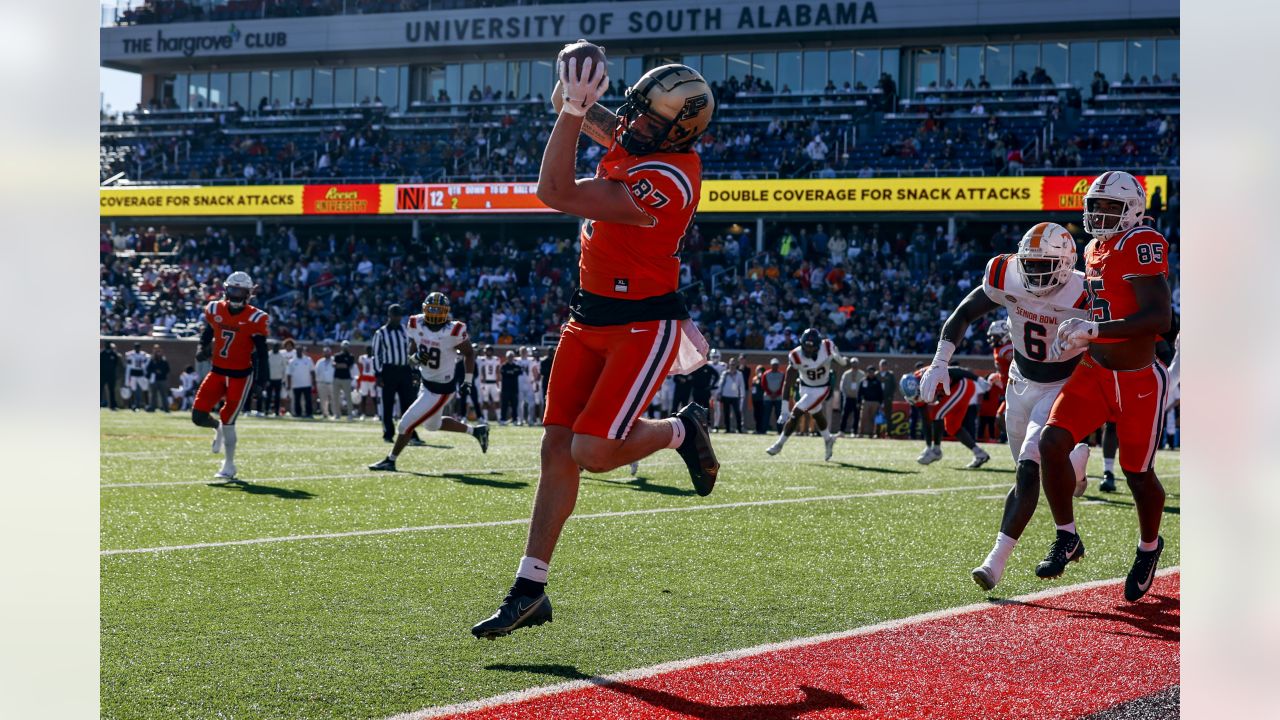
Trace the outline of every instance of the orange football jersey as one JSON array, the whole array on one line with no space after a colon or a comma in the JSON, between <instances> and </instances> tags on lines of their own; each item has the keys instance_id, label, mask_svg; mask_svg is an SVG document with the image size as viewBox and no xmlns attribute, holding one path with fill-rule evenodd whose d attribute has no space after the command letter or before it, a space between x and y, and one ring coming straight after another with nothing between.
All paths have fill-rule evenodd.
<instances>
[{"instance_id":1,"label":"orange football jersey","mask_svg":"<svg viewBox=\"0 0 1280 720\"><path fill-rule=\"evenodd\" d=\"M1128 317L1138 311L1139 307L1130 279L1137 277L1161 275L1168 277L1168 244L1163 235L1150 227L1138 226L1120 235L1103 240L1093 239L1085 250L1085 285L1090 299L1091 319L1099 322ZM1125 338L1095 338L1094 343L1108 343L1123 342Z\"/></svg>"},{"instance_id":2,"label":"orange football jersey","mask_svg":"<svg viewBox=\"0 0 1280 720\"><path fill-rule=\"evenodd\" d=\"M248 304L237 314L231 313L225 300L207 303L204 313L205 320L212 329L214 336L211 361L214 367L235 371L244 371L252 368L254 351L253 336L268 336L269 314Z\"/></svg>"},{"instance_id":3,"label":"orange football jersey","mask_svg":"<svg viewBox=\"0 0 1280 720\"><path fill-rule=\"evenodd\" d=\"M676 292L679 282L679 244L692 219L700 198L701 162L697 153L657 153L640 156L630 155L616 143L599 163L595 177L621 181L628 189L636 205L654 219L653 225L645 227L589 220L584 223L581 236L580 281L582 289L593 294L623 300L638 300Z\"/></svg>"}]
</instances>

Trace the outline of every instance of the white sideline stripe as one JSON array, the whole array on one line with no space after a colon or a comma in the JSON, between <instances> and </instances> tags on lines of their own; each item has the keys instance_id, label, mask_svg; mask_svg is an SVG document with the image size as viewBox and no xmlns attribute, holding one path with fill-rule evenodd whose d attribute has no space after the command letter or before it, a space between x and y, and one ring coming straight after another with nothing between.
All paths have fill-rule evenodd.
<instances>
[{"instance_id":1,"label":"white sideline stripe","mask_svg":"<svg viewBox=\"0 0 1280 720\"><path fill-rule=\"evenodd\" d=\"M270 543L421 532L529 524L529 518L518 519L352 531L332 533L283 536L160 547L102 550L100 556L161 552ZM905 490L889 490L851 494L736 502L707 505L616 511L570 516L570 520L592 519L685 512L817 502L900 495L934 495L946 492L987 489L1004 485L986 485L942 488L928 488Z\"/></svg>"},{"instance_id":2,"label":"white sideline stripe","mask_svg":"<svg viewBox=\"0 0 1280 720\"><path fill-rule=\"evenodd\" d=\"M772 643L664 663L614 674L515 691L483 699L447 706L426 708L394 716L386 720L420 720L487 709L499 706L530 701L538 698L600 686L633 681L708 664L735 660L778 651L782 651L884 631L892 630L933 620L959 616L1007 604L1032 602L1070 593L1120 583L1124 578L1111 578L1055 588L994 602L987 602L930 612L852 629ZM1157 571L1158 578L1180 572L1179 565Z\"/></svg>"},{"instance_id":3,"label":"white sideline stripe","mask_svg":"<svg viewBox=\"0 0 1280 720\"><path fill-rule=\"evenodd\" d=\"M535 473L540 470L540 466L521 466L500 468L478 468L474 467L439 470L418 474L408 473L384 473L365 470L363 473L304 476L290 476L270 478L242 478L249 483L277 483L298 481L361 478L378 480L395 479L411 479L424 476L432 477L452 473L488 474L505 473ZM110 483L98 485L101 489L198 485L207 485L217 481L211 477L205 480L160 481L152 482ZM643 464L644 468L676 466L684 467L683 461L650 461ZM593 479L603 479L609 474L588 474ZM723 461L721 465L740 463L750 461ZM610 472L617 472L620 468Z\"/></svg>"}]
</instances>

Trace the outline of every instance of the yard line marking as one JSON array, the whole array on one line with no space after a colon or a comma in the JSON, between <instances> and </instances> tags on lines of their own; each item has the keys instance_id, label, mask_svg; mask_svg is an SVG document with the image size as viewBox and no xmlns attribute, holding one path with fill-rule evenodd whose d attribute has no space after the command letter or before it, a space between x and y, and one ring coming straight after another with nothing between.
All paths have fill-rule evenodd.
<instances>
[{"instance_id":1,"label":"yard line marking","mask_svg":"<svg viewBox=\"0 0 1280 720\"><path fill-rule=\"evenodd\" d=\"M350 531L343 532L271 537L159 547L100 550L100 556L164 552L271 543L422 532L529 524L529 518L518 519ZM676 507L667 507L571 515L569 520L579 520L673 513L831 501L902 495L934 495L946 492L988 489L1004 485L987 485L901 490L885 490L863 493L777 499Z\"/></svg>"},{"instance_id":2,"label":"yard line marking","mask_svg":"<svg viewBox=\"0 0 1280 720\"><path fill-rule=\"evenodd\" d=\"M990 609L1001 605L1036 602L1076 592L1117 584L1123 579L1112 578L1059 587L993 602L985 602L935 611L846 630L761 645L664 663L605 676L598 676L506 693L488 698L446 706L430 707L393 716L386 720L420 720L479 711L590 688L594 686L606 687L618 683L632 682L667 673L770 653L795 649L885 631L890 631L935 620L950 618ZM1175 566L1159 570L1156 575L1162 577L1180 572L1180 567Z\"/></svg>"}]
</instances>

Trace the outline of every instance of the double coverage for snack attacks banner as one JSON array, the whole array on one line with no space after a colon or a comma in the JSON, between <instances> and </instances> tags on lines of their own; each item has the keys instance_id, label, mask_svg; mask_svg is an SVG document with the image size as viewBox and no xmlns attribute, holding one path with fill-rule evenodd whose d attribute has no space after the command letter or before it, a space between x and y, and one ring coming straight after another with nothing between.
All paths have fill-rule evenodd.
<instances>
[{"instance_id":1,"label":"double coverage for snack attacks banner","mask_svg":"<svg viewBox=\"0 0 1280 720\"><path fill-rule=\"evenodd\" d=\"M503 183L209 186L184 186L105 188L100 191L100 214L105 217L338 215L403 214L407 215L524 214L553 212L536 198L536 183ZM699 213L909 212L1025 212L1079 210L1092 176L1030 176L1022 177L873 178L774 180L707 180L703 184ZM1167 176L1138 176L1150 195L1157 188L1168 198Z\"/></svg>"}]
</instances>

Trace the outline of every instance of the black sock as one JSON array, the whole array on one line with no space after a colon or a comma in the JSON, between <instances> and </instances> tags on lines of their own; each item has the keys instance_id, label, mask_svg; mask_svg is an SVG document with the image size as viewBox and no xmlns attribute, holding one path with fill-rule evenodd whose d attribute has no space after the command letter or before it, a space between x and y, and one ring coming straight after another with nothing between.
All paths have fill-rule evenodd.
<instances>
[{"instance_id":1,"label":"black sock","mask_svg":"<svg viewBox=\"0 0 1280 720\"><path fill-rule=\"evenodd\" d=\"M536 597L540 595L545 591L546 583L539 583L527 578L517 577L515 582L511 588L510 594L517 596Z\"/></svg>"}]
</instances>

